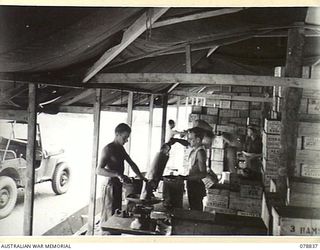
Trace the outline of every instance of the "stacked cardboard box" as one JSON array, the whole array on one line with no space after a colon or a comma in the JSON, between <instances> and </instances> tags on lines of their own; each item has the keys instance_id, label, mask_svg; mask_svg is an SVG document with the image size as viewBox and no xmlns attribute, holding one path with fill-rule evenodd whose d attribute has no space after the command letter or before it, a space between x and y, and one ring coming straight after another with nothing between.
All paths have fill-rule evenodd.
<instances>
[{"instance_id":1,"label":"stacked cardboard box","mask_svg":"<svg viewBox=\"0 0 320 250\"><path fill-rule=\"evenodd\" d=\"M264 185L267 191L270 187L270 179L278 179L279 160L280 148L280 126L281 122L277 120L271 120L265 119L265 121L262 141L263 143L263 171Z\"/></svg>"}]
</instances>

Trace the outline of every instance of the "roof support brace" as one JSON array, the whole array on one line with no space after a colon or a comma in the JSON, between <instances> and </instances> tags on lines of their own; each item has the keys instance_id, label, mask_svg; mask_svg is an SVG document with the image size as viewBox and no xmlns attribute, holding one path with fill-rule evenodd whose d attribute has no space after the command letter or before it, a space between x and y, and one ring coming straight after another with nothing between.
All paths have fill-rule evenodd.
<instances>
[{"instance_id":1,"label":"roof support brace","mask_svg":"<svg viewBox=\"0 0 320 250\"><path fill-rule=\"evenodd\" d=\"M148 29L147 24L151 25L166 12L170 8L150 8L131 25L124 33L121 43L105 52L94 64L88 71L83 80L83 82L87 82L118 55L136 39L144 32Z\"/></svg>"}]
</instances>

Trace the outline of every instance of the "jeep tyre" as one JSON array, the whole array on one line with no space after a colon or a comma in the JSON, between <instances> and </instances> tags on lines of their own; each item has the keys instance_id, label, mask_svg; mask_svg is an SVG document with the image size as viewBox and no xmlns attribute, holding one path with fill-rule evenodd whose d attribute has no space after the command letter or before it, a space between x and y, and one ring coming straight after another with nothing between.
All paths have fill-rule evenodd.
<instances>
[{"instance_id":1,"label":"jeep tyre","mask_svg":"<svg viewBox=\"0 0 320 250\"><path fill-rule=\"evenodd\" d=\"M59 195L64 193L67 192L69 186L70 178L70 170L66 163L59 163L56 167L53 175L52 182L52 188L55 193Z\"/></svg>"},{"instance_id":2,"label":"jeep tyre","mask_svg":"<svg viewBox=\"0 0 320 250\"><path fill-rule=\"evenodd\" d=\"M17 199L18 192L17 191L17 187L15 182L12 178L5 176L0 176L0 219L7 217L12 211L14 209Z\"/></svg>"}]
</instances>

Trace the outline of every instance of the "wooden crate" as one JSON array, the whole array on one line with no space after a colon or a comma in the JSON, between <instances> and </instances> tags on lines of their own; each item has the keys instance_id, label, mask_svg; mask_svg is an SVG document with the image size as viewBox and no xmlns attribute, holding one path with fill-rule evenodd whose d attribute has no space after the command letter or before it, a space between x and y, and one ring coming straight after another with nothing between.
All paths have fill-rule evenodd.
<instances>
[{"instance_id":1,"label":"wooden crate","mask_svg":"<svg viewBox=\"0 0 320 250\"><path fill-rule=\"evenodd\" d=\"M269 148L263 147L263 158L267 159L268 160L278 160L279 158L280 153L280 149L278 148Z\"/></svg>"},{"instance_id":2,"label":"wooden crate","mask_svg":"<svg viewBox=\"0 0 320 250\"><path fill-rule=\"evenodd\" d=\"M312 150L320 150L320 137L309 137L303 136L305 137L300 137L301 139L301 149ZM299 147L299 144L298 145Z\"/></svg>"},{"instance_id":3,"label":"wooden crate","mask_svg":"<svg viewBox=\"0 0 320 250\"><path fill-rule=\"evenodd\" d=\"M234 92L238 93L243 92L250 92L250 87L246 86L232 86L231 91Z\"/></svg>"},{"instance_id":4,"label":"wooden crate","mask_svg":"<svg viewBox=\"0 0 320 250\"><path fill-rule=\"evenodd\" d=\"M273 227L273 235L278 236L316 236L320 235L320 209L302 207L286 206L285 207L281 206L281 207L272 207Z\"/></svg>"},{"instance_id":5,"label":"wooden crate","mask_svg":"<svg viewBox=\"0 0 320 250\"><path fill-rule=\"evenodd\" d=\"M300 149L296 150L296 162L308 164L312 165L312 163L318 164L316 163L320 162L320 151L310 150L298 150Z\"/></svg>"},{"instance_id":6,"label":"wooden crate","mask_svg":"<svg viewBox=\"0 0 320 250\"><path fill-rule=\"evenodd\" d=\"M231 104L231 109L246 110L250 109L249 108L249 102L239 101L232 101Z\"/></svg>"},{"instance_id":7,"label":"wooden crate","mask_svg":"<svg viewBox=\"0 0 320 250\"><path fill-rule=\"evenodd\" d=\"M232 214L236 215L237 213L237 211L229 208L219 208L204 206L204 210L205 212L216 213L228 214Z\"/></svg>"},{"instance_id":8,"label":"wooden crate","mask_svg":"<svg viewBox=\"0 0 320 250\"><path fill-rule=\"evenodd\" d=\"M249 117L249 110L239 110L239 117L245 118ZM261 110L260 112L255 112L258 110L251 110L250 113L250 117L253 118L260 118L261 114ZM252 116L251 114L252 112Z\"/></svg>"},{"instance_id":9,"label":"wooden crate","mask_svg":"<svg viewBox=\"0 0 320 250\"><path fill-rule=\"evenodd\" d=\"M238 110L224 109L220 109L219 112L219 116L222 117L240 117L240 111Z\"/></svg>"},{"instance_id":10,"label":"wooden crate","mask_svg":"<svg viewBox=\"0 0 320 250\"><path fill-rule=\"evenodd\" d=\"M229 203L229 208L241 211L252 213L260 213L261 215L262 209L262 201L261 199L257 199L238 197L233 197L230 192Z\"/></svg>"},{"instance_id":11,"label":"wooden crate","mask_svg":"<svg viewBox=\"0 0 320 250\"><path fill-rule=\"evenodd\" d=\"M237 215L241 216L256 217L260 218L261 217L261 213L254 213L243 211L237 211Z\"/></svg>"},{"instance_id":12,"label":"wooden crate","mask_svg":"<svg viewBox=\"0 0 320 250\"><path fill-rule=\"evenodd\" d=\"M224 141L222 136L215 136L212 141L212 147L215 148L224 148Z\"/></svg>"},{"instance_id":13,"label":"wooden crate","mask_svg":"<svg viewBox=\"0 0 320 250\"><path fill-rule=\"evenodd\" d=\"M298 136L315 137L320 137L320 123L312 122L299 122Z\"/></svg>"},{"instance_id":14,"label":"wooden crate","mask_svg":"<svg viewBox=\"0 0 320 250\"><path fill-rule=\"evenodd\" d=\"M206 114L209 115L218 115L218 108L210 107L204 107L205 111Z\"/></svg>"},{"instance_id":15,"label":"wooden crate","mask_svg":"<svg viewBox=\"0 0 320 250\"><path fill-rule=\"evenodd\" d=\"M206 99L206 101L205 106L208 107L212 107L216 108L220 107L220 100L212 99Z\"/></svg>"},{"instance_id":16,"label":"wooden crate","mask_svg":"<svg viewBox=\"0 0 320 250\"><path fill-rule=\"evenodd\" d=\"M250 102L250 110L261 110L262 106L262 103L260 102Z\"/></svg>"},{"instance_id":17,"label":"wooden crate","mask_svg":"<svg viewBox=\"0 0 320 250\"><path fill-rule=\"evenodd\" d=\"M316 114L316 115L320 114L320 100L318 99L310 99L308 100L308 104L307 113L310 114Z\"/></svg>"},{"instance_id":18,"label":"wooden crate","mask_svg":"<svg viewBox=\"0 0 320 250\"><path fill-rule=\"evenodd\" d=\"M261 218L243 216L239 216L232 214L217 213L213 214L208 212L177 209L174 209L172 219L172 235L240 235L267 235L267 230Z\"/></svg>"},{"instance_id":19,"label":"wooden crate","mask_svg":"<svg viewBox=\"0 0 320 250\"><path fill-rule=\"evenodd\" d=\"M263 87L257 86L251 86L253 87L248 87L250 88L250 92L253 93L262 93L263 89Z\"/></svg>"},{"instance_id":20,"label":"wooden crate","mask_svg":"<svg viewBox=\"0 0 320 250\"><path fill-rule=\"evenodd\" d=\"M247 198L260 199L262 198L263 188L260 183L260 185L241 184L240 185L240 197Z\"/></svg>"},{"instance_id":21,"label":"wooden crate","mask_svg":"<svg viewBox=\"0 0 320 250\"><path fill-rule=\"evenodd\" d=\"M263 131L262 142L264 147L271 148L280 148L280 135L274 134L269 134Z\"/></svg>"},{"instance_id":22,"label":"wooden crate","mask_svg":"<svg viewBox=\"0 0 320 250\"><path fill-rule=\"evenodd\" d=\"M210 207L227 208L228 208L229 202L229 198L228 194L227 196L223 194L208 194L207 197L205 204L205 206Z\"/></svg>"},{"instance_id":23,"label":"wooden crate","mask_svg":"<svg viewBox=\"0 0 320 250\"><path fill-rule=\"evenodd\" d=\"M212 148L212 158L210 158L214 161L223 161L224 159L224 149L216 148Z\"/></svg>"},{"instance_id":24,"label":"wooden crate","mask_svg":"<svg viewBox=\"0 0 320 250\"><path fill-rule=\"evenodd\" d=\"M193 105L191 109L191 113L194 114L204 114L205 112L205 110L203 106Z\"/></svg>"},{"instance_id":25,"label":"wooden crate","mask_svg":"<svg viewBox=\"0 0 320 250\"><path fill-rule=\"evenodd\" d=\"M189 123L193 123L195 121L200 119L200 114L190 114L189 117L188 121Z\"/></svg>"},{"instance_id":26,"label":"wooden crate","mask_svg":"<svg viewBox=\"0 0 320 250\"><path fill-rule=\"evenodd\" d=\"M218 121L218 116L214 115L207 115L201 114L200 117L200 119L208 123L209 124L216 124Z\"/></svg>"},{"instance_id":27,"label":"wooden crate","mask_svg":"<svg viewBox=\"0 0 320 250\"><path fill-rule=\"evenodd\" d=\"M301 192L294 192L290 190L292 189L288 189L287 198L287 204L291 206L303 207L307 207L320 208L320 195L318 194L309 194Z\"/></svg>"},{"instance_id":28,"label":"wooden crate","mask_svg":"<svg viewBox=\"0 0 320 250\"><path fill-rule=\"evenodd\" d=\"M301 176L303 177L307 177L320 179L320 164L318 165L301 164L300 166L301 170Z\"/></svg>"},{"instance_id":29,"label":"wooden crate","mask_svg":"<svg viewBox=\"0 0 320 250\"><path fill-rule=\"evenodd\" d=\"M218 132L234 133L235 133L236 129L236 126L234 125L222 125L218 124L216 128Z\"/></svg>"},{"instance_id":30,"label":"wooden crate","mask_svg":"<svg viewBox=\"0 0 320 250\"><path fill-rule=\"evenodd\" d=\"M267 133L272 134L280 134L280 131L281 121L275 120L271 120L265 119L264 127L264 131Z\"/></svg>"},{"instance_id":31,"label":"wooden crate","mask_svg":"<svg viewBox=\"0 0 320 250\"><path fill-rule=\"evenodd\" d=\"M263 166L263 170L265 174L278 174L279 164L279 162L278 161L274 161L266 160L264 157L262 161Z\"/></svg>"},{"instance_id":32,"label":"wooden crate","mask_svg":"<svg viewBox=\"0 0 320 250\"><path fill-rule=\"evenodd\" d=\"M247 124L250 125L254 125L258 127L260 127L261 123L261 119L259 118L248 118L247 120Z\"/></svg>"},{"instance_id":33,"label":"wooden crate","mask_svg":"<svg viewBox=\"0 0 320 250\"><path fill-rule=\"evenodd\" d=\"M305 98L318 99L319 101L320 97L320 90L310 89L303 89L303 92L302 97Z\"/></svg>"},{"instance_id":34,"label":"wooden crate","mask_svg":"<svg viewBox=\"0 0 320 250\"><path fill-rule=\"evenodd\" d=\"M212 171L216 174L222 174L224 166L224 162L222 161L211 161L211 167Z\"/></svg>"},{"instance_id":35,"label":"wooden crate","mask_svg":"<svg viewBox=\"0 0 320 250\"><path fill-rule=\"evenodd\" d=\"M220 100L220 104L219 107L223 109L230 109L231 107L231 101L225 100Z\"/></svg>"},{"instance_id":36,"label":"wooden crate","mask_svg":"<svg viewBox=\"0 0 320 250\"><path fill-rule=\"evenodd\" d=\"M263 180L265 188L265 189L271 191L269 192L274 192L278 191L276 189L275 180L276 182L279 178L279 175L277 174L264 174L263 176Z\"/></svg>"},{"instance_id":37,"label":"wooden crate","mask_svg":"<svg viewBox=\"0 0 320 250\"><path fill-rule=\"evenodd\" d=\"M289 188L291 193L299 193L312 194L316 195L320 194L320 180L307 178L301 178L293 177L289 179Z\"/></svg>"},{"instance_id":38,"label":"wooden crate","mask_svg":"<svg viewBox=\"0 0 320 250\"><path fill-rule=\"evenodd\" d=\"M302 98L301 101L299 109L299 113L306 114L308 113L308 99L306 98Z\"/></svg>"},{"instance_id":39,"label":"wooden crate","mask_svg":"<svg viewBox=\"0 0 320 250\"><path fill-rule=\"evenodd\" d=\"M220 195L229 196L230 193L229 186L228 184L215 184L213 188L207 189L207 194L209 195L213 194L211 195Z\"/></svg>"}]
</instances>

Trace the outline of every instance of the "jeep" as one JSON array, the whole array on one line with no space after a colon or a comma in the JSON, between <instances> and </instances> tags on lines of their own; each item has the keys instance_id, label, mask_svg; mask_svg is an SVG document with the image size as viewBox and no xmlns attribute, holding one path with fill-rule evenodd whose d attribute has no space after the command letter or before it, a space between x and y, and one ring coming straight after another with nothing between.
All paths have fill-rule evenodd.
<instances>
[{"instance_id":1,"label":"jeep","mask_svg":"<svg viewBox=\"0 0 320 250\"><path fill-rule=\"evenodd\" d=\"M13 210L16 204L18 193L18 188L24 188L26 184L26 177L27 163L26 159L27 143L27 122L9 121L7 122L1 122L0 127L0 219L7 217ZM68 189L70 180L70 170L64 158L64 150L62 149L49 151L42 148L42 144L39 124L36 125L36 141L35 166L35 183L40 183L48 181L51 181L53 191L58 195L65 193Z\"/></svg>"}]
</instances>

